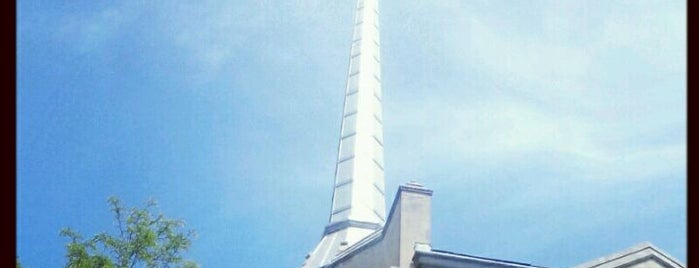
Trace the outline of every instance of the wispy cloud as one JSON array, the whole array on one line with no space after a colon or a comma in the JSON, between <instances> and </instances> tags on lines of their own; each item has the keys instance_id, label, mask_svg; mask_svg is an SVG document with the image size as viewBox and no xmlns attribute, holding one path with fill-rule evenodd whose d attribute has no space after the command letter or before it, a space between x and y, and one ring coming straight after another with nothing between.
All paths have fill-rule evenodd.
<instances>
[{"instance_id":1,"label":"wispy cloud","mask_svg":"<svg viewBox=\"0 0 699 268\"><path fill-rule=\"evenodd\" d=\"M197 80L207 81L225 72L226 76L244 79L246 70L242 69L242 65L271 66L285 65L292 61L302 62L311 60L319 64L321 58L312 52L327 53L332 46L326 45L328 36L325 31L337 31L332 19L340 10L337 3L318 1L295 1L289 0L272 2L268 1L240 2L201 1L194 4L171 4L162 22L166 30L166 34L172 35L174 43L187 53L190 62L196 66Z\"/></svg>"},{"instance_id":2,"label":"wispy cloud","mask_svg":"<svg viewBox=\"0 0 699 268\"><path fill-rule=\"evenodd\" d=\"M573 47L532 38L520 38L509 36L496 35L496 29L492 29L475 18L471 22L469 39L471 50L467 51L468 57L477 60L477 64L487 68L497 76L528 85L536 85L536 90L541 94L550 94L555 91L559 95L564 93L570 94L577 90L582 90L581 80L584 78L590 67L590 53L584 48Z\"/></svg>"},{"instance_id":3,"label":"wispy cloud","mask_svg":"<svg viewBox=\"0 0 699 268\"><path fill-rule=\"evenodd\" d=\"M661 178L663 174L685 169L685 141L681 138L658 143L665 136L680 137L682 135L661 130L670 128L681 132L684 123L680 108L656 113L638 113L642 107L659 107L668 102L682 100L682 83L674 84L670 90L640 81L627 80L622 88L610 87L615 84L599 79L607 73L619 72L619 68L629 69L632 74L643 75L680 69L683 64L671 61L682 59L682 55L668 51L683 47L682 27L678 27L676 18L681 7L670 6L655 10L617 7L602 15L584 13L585 5L562 4L553 2L542 6L544 16L537 35L515 31L504 24L492 25L478 13L466 10L462 11L464 19L454 19L462 25L441 46L456 70L465 70L469 66L482 74L479 78L498 80L479 88L466 88L470 91L487 92L474 95L459 93L464 99L443 98L436 95L426 95L426 99L406 100L398 106L412 108L389 114L399 132L411 133L417 142L411 150L418 148L430 158L461 162L458 158L486 158L493 161L518 153L560 153L574 156L589 179L632 180ZM608 66L599 59L618 47L635 50L651 62L664 62L671 65L659 65L652 68L627 65ZM583 42L572 39L562 29L574 29L590 40ZM438 90L457 92L461 85L442 85ZM564 16L581 11L583 18L574 22ZM649 16L653 12L650 22L634 23L641 18ZM460 74L468 78L456 79L457 84L474 76L466 74ZM646 93L633 96L634 89L639 89ZM647 94L660 95L652 98L642 97ZM615 83L628 78L620 75ZM405 152L404 158L416 154Z\"/></svg>"}]
</instances>

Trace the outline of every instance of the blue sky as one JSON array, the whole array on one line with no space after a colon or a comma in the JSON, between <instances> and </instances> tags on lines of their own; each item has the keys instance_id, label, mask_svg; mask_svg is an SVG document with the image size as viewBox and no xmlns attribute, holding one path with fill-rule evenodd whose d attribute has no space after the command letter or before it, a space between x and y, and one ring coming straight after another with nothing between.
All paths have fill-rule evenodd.
<instances>
[{"instance_id":1,"label":"blue sky","mask_svg":"<svg viewBox=\"0 0 699 268\"><path fill-rule=\"evenodd\" d=\"M127 205L141 205L150 197L157 199L164 214L184 220L199 233L187 257L206 267L298 267L317 242L328 218L355 1L286 0L278 1L18 1L17 100L17 250L26 267L62 267L66 240L57 235L62 227L72 227L86 235L112 229L113 223L106 201L110 195L120 196ZM381 3L386 193L395 192L399 184L415 179L433 190L433 248L555 267L572 266L648 240L686 263L686 3L682 1L385 1Z\"/></svg>"}]
</instances>

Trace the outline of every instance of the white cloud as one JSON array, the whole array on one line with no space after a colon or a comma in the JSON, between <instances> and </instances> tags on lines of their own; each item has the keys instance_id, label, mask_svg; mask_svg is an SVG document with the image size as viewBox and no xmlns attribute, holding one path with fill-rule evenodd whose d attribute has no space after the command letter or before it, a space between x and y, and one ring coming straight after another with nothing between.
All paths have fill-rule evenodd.
<instances>
[{"instance_id":1,"label":"white cloud","mask_svg":"<svg viewBox=\"0 0 699 268\"><path fill-rule=\"evenodd\" d=\"M597 168L588 174L590 179L612 179L625 181L630 180L635 181L649 179L668 179L667 175L681 176L686 167L686 144L680 143L678 144L651 146L625 153L607 155L603 160L598 163Z\"/></svg>"},{"instance_id":2,"label":"white cloud","mask_svg":"<svg viewBox=\"0 0 699 268\"><path fill-rule=\"evenodd\" d=\"M466 162L481 161L500 162L513 155L563 154L571 156L582 173L574 176L581 175L590 180L617 180L622 181L661 178L663 174L674 174L686 168L685 151L686 146L683 141L655 144L646 144L641 140L631 147L621 147L598 140L595 136L605 133L616 136L623 135L615 132L624 130L597 124L581 115L551 113L526 102L502 99L496 102L482 102L467 106L454 102L422 100L417 103L404 103L399 106L417 108L394 113L398 118L392 118L392 133L409 133L410 135L397 134L398 144L411 144L411 146L402 146L392 150L401 150L396 154L405 159L392 161L412 163L421 161L415 158L431 160L445 166ZM564 164L551 162L551 167ZM580 170L570 170L571 174Z\"/></svg>"},{"instance_id":3,"label":"white cloud","mask_svg":"<svg viewBox=\"0 0 699 268\"><path fill-rule=\"evenodd\" d=\"M491 242L478 244L478 250L502 250L494 256L506 257L514 252L520 256L535 256L540 252L571 245L571 239L588 239L575 234L599 232L624 223L649 222L679 209L677 200L682 198L682 192L677 192L686 168L686 143L677 132L685 130L686 119L679 112L683 105L682 84L672 82L682 76L654 75L682 69L682 54L668 53L668 49L651 51L646 44L682 48L684 42L674 34L663 33L643 35L642 43L627 42L631 47L613 47L606 37L609 21L619 20L621 12L628 12L626 20L638 19L644 8L618 11L608 7L556 2L545 12L541 28L509 27L523 20L540 19L530 14L512 19L498 9L481 13L468 10L419 14L431 20L405 19L406 42L414 42L401 54L405 59L393 56L396 61L426 64L422 69L396 64L393 70L385 71L386 91L385 121L387 186L398 180L416 179L439 191L440 199L454 204L439 209L448 213L456 225L485 229L503 222L513 225L488 235L507 239L488 238ZM678 31L677 19L667 19L676 9L655 9L660 18L650 31ZM666 199L655 202L650 185L673 185ZM539 241L528 248L513 246L504 251L502 245L513 241ZM635 200L654 200L646 203L631 203ZM634 66L647 63L660 63L653 66ZM623 54L610 61L604 57ZM454 243L451 248L457 249L464 244ZM654 38L668 38L660 42Z\"/></svg>"},{"instance_id":4,"label":"white cloud","mask_svg":"<svg viewBox=\"0 0 699 268\"><path fill-rule=\"evenodd\" d=\"M520 38L509 36L501 36L496 34L496 30L489 27L474 17L470 24L470 34L469 39L471 50L467 52L480 64L494 72L497 76L523 83L536 85L548 95L551 91L566 92L582 89L580 83L590 67L590 55L585 49L548 42L544 40Z\"/></svg>"},{"instance_id":5,"label":"white cloud","mask_svg":"<svg viewBox=\"0 0 699 268\"><path fill-rule=\"evenodd\" d=\"M611 14L604 20L604 27L595 45L597 50L602 50L614 48L622 48L629 49L637 53L641 57L662 68L676 70L684 70L684 57L686 57L686 9L674 3L649 6L645 8L640 8L636 5L630 5Z\"/></svg>"},{"instance_id":6,"label":"white cloud","mask_svg":"<svg viewBox=\"0 0 699 268\"><path fill-rule=\"evenodd\" d=\"M683 140L670 140L654 145L652 140L665 139L663 135L675 135L662 129L681 129L685 118L674 109L665 112L652 108L681 101L681 85L660 80L663 76L651 77L653 83L635 81L625 76L608 78L626 81L625 89L606 87L596 80L603 74L619 72L619 68L631 69L633 75L641 75L650 70L657 72L672 70L684 64L676 62L682 55L670 51L684 46L680 25L682 8L675 5L659 5L653 9L641 7L632 2L630 6L612 6L600 15L587 12L588 4L568 5L552 3L543 9L564 11L565 14L584 13L580 21L572 21L550 12L546 16L544 23L561 22L561 27L543 24L543 34L522 33L502 28L504 24L492 25L475 12L464 11L465 19L460 19L461 26L444 33L447 51L440 51L456 65L455 70L469 70L463 66L468 65L488 75L461 74L467 79L498 80L494 85L469 89L488 93L475 96L479 101L451 99L435 96L399 104L412 109L387 114L400 116L392 119L399 132L412 133L417 141L411 150L420 149L433 158L457 162L456 156L479 158L488 157L494 161L513 153L533 153L537 152L562 153L577 157L580 167L585 169L590 179L612 179L625 180L644 179L684 169L683 161L685 144ZM621 45L640 52L636 56L654 62L664 62L657 69L641 68L620 62L618 66L606 66L598 59L610 50ZM579 34L588 38L587 42L571 41L571 36L562 34L561 29L585 30L586 25L590 30ZM433 90L447 93L446 87L453 86L452 93L461 85L452 84ZM670 88L660 86L667 84L674 86ZM531 19L530 15L518 19Z\"/></svg>"}]
</instances>

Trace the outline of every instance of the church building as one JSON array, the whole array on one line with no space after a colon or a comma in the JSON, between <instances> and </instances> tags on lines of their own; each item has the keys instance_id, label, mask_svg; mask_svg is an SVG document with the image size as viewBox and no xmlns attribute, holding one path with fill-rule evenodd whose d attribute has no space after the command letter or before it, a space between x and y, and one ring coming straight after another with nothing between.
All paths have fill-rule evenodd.
<instances>
[{"instance_id":1,"label":"church building","mask_svg":"<svg viewBox=\"0 0 699 268\"><path fill-rule=\"evenodd\" d=\"M436 249L431 245L431 200L434 192L415 182L410 182L400 186L394 197L391 208L387 211L385 205L383 133L380 42L379 35L379 0L357 0L354 22L354 29L350 52L339 145L336 164L332 202L329 220L316 247L305 258L302 268L402 268L511 267L515 268L542 267L526 263L482 257ZM648 242L608 256L579 265L573 268L612 268L617 267L642 268L685 268L682 264Z\"/></svg>"}]
</instances>

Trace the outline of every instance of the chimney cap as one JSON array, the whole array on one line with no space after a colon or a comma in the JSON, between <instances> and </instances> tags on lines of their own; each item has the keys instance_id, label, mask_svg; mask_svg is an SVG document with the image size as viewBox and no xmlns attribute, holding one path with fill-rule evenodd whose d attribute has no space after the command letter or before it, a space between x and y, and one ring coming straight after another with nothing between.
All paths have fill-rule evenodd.
<instances>
[{"instance_id":1,"label":"chimney cap","mask_svg":"<svg viewBox=\"0 0 699 268\"><path fill-rule=\"evenodd\" d=\"M431 196L433 192L432 190L425 187L421 184L412 180L409 182L399 186L399 192L403 191L416 193L423 194Z\"/></svg>"},{"instance_id":2,"label":"chimney cap","mask_svg":"<svg viewBox=\"0 0 699 268\"><path fill-rule=\"evenodd\" d=\"M420 188L424 188L424 185L421 184L414 180L410 180L407 184L406 182L406 186L410 186Z\"/></svg>"}]
</instances>

